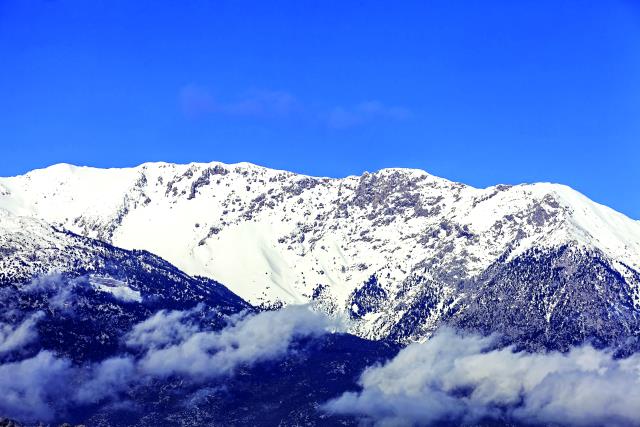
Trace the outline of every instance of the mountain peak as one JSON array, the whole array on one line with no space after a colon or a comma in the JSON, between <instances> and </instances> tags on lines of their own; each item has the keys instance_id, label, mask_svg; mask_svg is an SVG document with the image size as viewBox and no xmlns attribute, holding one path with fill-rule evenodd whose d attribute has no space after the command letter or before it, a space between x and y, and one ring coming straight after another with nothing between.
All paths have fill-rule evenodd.
<instances>
[{"instance_id":1,"label":"mountain peak","mask_svg":"<svg viewBox=\"0 0 640 427\"><path fill-rule=\"evenodd\" d=\"M452 281L474 278L502 256L511 259L533 248L556 248L570 243L598 251L633 268L640 268L640 224L607 207L593 202L568 186L546 183L496 186L480 189L439 178L417 169L388 168L344 178L319 178L266 168L249 163L224 164L219 162L180 164L158 162L120 169L102 169L61 164L13 178L0 178L0 207L18 215L30 216L87 237L96 238L129 249L145 249L169 260L185 271L218 280L252 303L307 302L319 284L328 285L334 298L344 302L355 288L373 275L388 277L389 282L399 283L416 272L439 275L449 269Z\"/></svg>"},{"instance_id":2,"label":"mountain peak","mask_svg":"<svg viewBox=\"0 0 640 427\"><path fill-rule=\"evenodd\" d=\"M48 225L126 249L144 249L165 259L187 273L216 280L252 304L311 303L328 312L346 314L354 320L353 331L366 338L422 339L449 315L463 322L467 313L485 310L475 300L511 301L525 291L544 301L544 318L550 318L565 290L554 290L563 280L572 284L607 276L612 288L629 289L628 294L611 295L621 307L640 303L640 248L640 223L593 201L565 185L546 183L496 186L480 189L443 179L415 169L389 168L344 178L321 178L274 170L248 163L228 164L213 162L184 164L146 163L133 168L105 169L59 165L11 178L0 178L0 209L22 217L12 229L28 231L15 233L8 229L14 221L3 221L5 234L12 236L34 233L47 239ZM613 291L596 287L596 300ZM60 249L50 256L61 266ZM504 293L492 298L491 293L505 285Z\"/></svg>"}]
</instances>

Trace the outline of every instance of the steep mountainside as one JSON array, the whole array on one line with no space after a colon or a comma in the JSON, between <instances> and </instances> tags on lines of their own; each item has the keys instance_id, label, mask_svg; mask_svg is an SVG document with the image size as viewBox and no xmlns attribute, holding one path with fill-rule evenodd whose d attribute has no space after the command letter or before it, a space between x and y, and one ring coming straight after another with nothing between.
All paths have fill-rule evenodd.
<instances>
[{"instance_id":1,"label":"steep mountainside","mask_svg":"<svg viewBox=\"0 0 640 427\"><path fill-rule=\"evenodd\" d=\"M317 178L245 164L227 165L219 163L181 165L154 163L128 169L102 169L57 165L17 177L0 179L0 207L16 214L40 219L62 229L130 249L144 249L161 256L188 273L216 279L253 304L297 303L312 300L325 311L346 313L355 320L353 328L361 336L373 338L390 337L402 341L425 338L443 321L466 327L496 330L534 346L559 347L594 336L608 343L639 333L640 285L640 224L559 184L535 184L478 189L436 177L419 170L391 169L341 179ZM566 337L549 333L559 327L567 331Z\"/></svg>"},{"instance_id":2,"label":"steep mountainside","mask_svg":"<svg viewBox=\"0 0 640 427\"><path fill-rule=\"evenodd\" d=\"M262 321L253 322L254 330L228 326L246 314L255 315L255 309L214 280L189 276L149 252L123 250L102 242L58 230L37 219L21 217L0 210L0 407L0 425L60 425L65 422L99 426L220 425L358 425L357 417L329 415L320 409L325 402L357 387L357 379L365 367L384 361L398 353L397 345L365 340L348 334L332 334L292 337L291 349L260 359L260 351L267 353L270 345L280 345L284 337L273 331L282 321L277 319L268 330L274 334L255 344L255 334L261 334ZM217 374L227 356L241 360L234 372ZM195 375L188 375L190 366L197 366L198 357L210 356L211 360ZM154 351L161 355L159 367L145 368L145 362ZM166 363L176 371L171 375L162 375ZM10 424L6 416L17 419L21 424Z\"/></svg>"},{"instance_id":3,"label":"steep mountainside","mask_svg":"<svg viewBox=\"0 0 640 427\"><path fill-rule=\"evenodd\" d=\"M123 336L131 327L159 310L188 310L201 305L204 315L212 324L222 325L224 316L253 308L218 282L208 279L190 277L156 256L144 251L126 251L102 242L58 230L36 219L17 217L0 210L0 324L17 325L35 315L38 319L36 326L39 346L77 360L89 360L103 358L118 349ZM27 348L26 354L36 350Z\"/></svg>"}]
</instances>

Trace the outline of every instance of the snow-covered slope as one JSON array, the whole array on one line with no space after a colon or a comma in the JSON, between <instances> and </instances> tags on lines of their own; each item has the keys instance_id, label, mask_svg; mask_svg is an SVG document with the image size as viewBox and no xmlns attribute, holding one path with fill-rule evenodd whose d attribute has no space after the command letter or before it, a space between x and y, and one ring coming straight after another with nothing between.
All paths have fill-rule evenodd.
<instances>
[{"instance_id":1,"label":"snow-covered slope","mask_svg":"<svg viewBox=\"0 0 640 427\"><path fill-rule=\"evenodd\" d=\"M130 251L117 248L105 243L56 229L41 220L17 216L0 209L0 329L19 324L32 315L38 315L37 330L42 344L74 359L101 358L118 348L123 336L137 322L145 319L159 310L188 310L200 305L210 314L211 324L223 325L226 321L223 316L254 309L222 285L210 279L190 277L164 260L145 251Z\"/></svg>"},{"instance_id":2,"label":"snow-covered slope","mask_svg":"<svg viewBox=\"0 0 640 427\"><path fill-rule=\"evenodd\" d=\"M392 169L339 179L309 177L245 163L230 165L220 163L180 165L161 163L150 163L127 169L98 169L61 164L12 178L0 178L0 207L14 214L38 218L56 226L125 248L145 249L163 257L189 274L205 276L220 281L240 296L255 304L298 303L313 299L326 310L349 312L360 321L360 335L376 337L387 335L407 311L406 305L426 289L424 283L435 283L433 298L434 309L420 319L422 330L445 316L447 311L461 304L461 283L471 283L497 263L508 263L535 250L554 250L568 246L576 251L601 256L621 275L628 278L640 270L640 223L590 200L566 186L545 183L478 189L433 176L421 170ZM375 291L389 301L402 302L398 308L359 308L358 292L375 277Z\"/></svg>"}]
</instances>

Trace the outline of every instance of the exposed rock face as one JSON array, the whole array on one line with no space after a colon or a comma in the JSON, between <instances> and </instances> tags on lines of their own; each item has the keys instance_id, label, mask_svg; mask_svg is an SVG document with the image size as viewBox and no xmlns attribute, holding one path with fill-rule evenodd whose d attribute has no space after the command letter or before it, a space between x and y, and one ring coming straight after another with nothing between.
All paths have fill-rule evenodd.
<instances>
[{"instance_id":1,"label":"exposed rock face","mask_svg":"<svg viewBox=\"0 0 640 427\"><path fill-rule=\"evenodd\" d=\"M145 249L166 259L188 273L215 279L252 303L268 307L313 301L320 309L352 318L352 330L363 337L378 339L388 337L401 342L425 339L443 322L486 331L498 331L530 348L564 348L570 344L590 338L602 343L619 342L625 334L638 335L637 319L640 301L640 223L593 202L567 187L553 184L507 185L478 189L436 177L419 170L389 169L341 179L317 178L245 164L225 165L220 163L180 165L145 164L136 168L105 170L59 165L18 177L0 179L0 207L20 215L39 218L61 229L130 249ZM3 245L2 253L10 254L11 245Z\"/></svg>"}]
</instances>

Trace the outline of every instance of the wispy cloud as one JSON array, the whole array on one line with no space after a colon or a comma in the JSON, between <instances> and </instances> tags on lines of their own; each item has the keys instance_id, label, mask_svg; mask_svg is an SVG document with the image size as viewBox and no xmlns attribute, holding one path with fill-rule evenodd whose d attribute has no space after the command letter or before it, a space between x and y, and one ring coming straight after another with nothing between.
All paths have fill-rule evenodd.
<instances>
[{"instance_id":1,"label":"wispy cloud","mask_svg":"<svg viewBox=\"0 0 640 427\"><path fill-rule=\"evenodd\" d=\"M254 90L243 93L233 101L225 102L215 98L207 88L196 85L189 85L182 88L179 95L181 108L186 117L193 118L199 118L217 114L240 117L267 119L279 119L295 117L307 122L321 125L333 129L345 129L360 126L377 121L400 121L411 117L411 111L407 108L400 106L389 106L380 101L374 100L363 102L350 106L339 106L323 109L304 104L294 95L285 91L269 90Z\"/></svg>"},{"instance_id":2,"label":"wispy cloud","mask_svg":"<svg viewBox=\"0 0 640 427\"><path fill-rule=\"evenodd\" d=\"M144 321L139 323L133 327L131 332L126 337L126 345L131 348L150 350L180 343L186 340L190 336L200 331L198 327L193 320L191 316L201 310L200 305L191 310L175 310L171 311L163 310L159 311Z\"/></svg>"},{"instance_id":3,"label":"wispy cloud","mask_svg":"<svg viewBox=\"0 0 640 427\"><path fill-rule=\"evenodd\" d=\"M335 129L343 129L361 125L378 120L403 120L408 118L412 115L407 108L396 106L388 106L379 101L368 101L349 108L341 107L334 107L326 116L326 123L328 127Z\"/></svg>"},{"instance_id":4,"label":"wispy cloud","mask_svg":"<svg viewBox=\"0 0 640 427\"><path fill-rule=\"evenodd\" d=\"M494 340L477 336L461 336L450 330L445 330L424 344L411 344L385 365L368 368L360 378L361 391L347 393L325 405L329 412L356 415L377 425L436 425L443 422L474 422L484 418L510 419L530 423L551 423L561 425L637 425L640 415L640 354L624 360L615 360L610 352L597 350L588 346L576 348L565 354L560 353L534 354L514 351L510 348L494 349Z\"/></svg>"},{"instance_id":5,"label":"wispy cloud","mask_svg":"<svg viewBox=\"0 0 640 427\"><path fill-rule=\"evenodd\" d=\"M229 114L258 117L286 117L298 112L301 108L296 98L292 95L286 92L281 91L255 90L247 93L235 103L230 103L222 106L222 111Z\"/></svg>"},{"instance_id":6,"label":"wispy cloud","mask_svg":"<svg viewBox=\"0 0 640 427\"><path fill-rule=\"evenodd\" d=\"M80 278L66 278L61 274L50 274L36 277L29 283L24 286L22 290L26 293L37 293L42 292L48 295L47 302L51 308L66 310L72 310L72 304L75 298L75 288L82 279L82 275Z\"/></svg>"},{"instance_id":7,"label":"wispy cloud","mask_svg":"<svg viewBox=\"0 0 640 427\"><path fill-rule=\"evenodd\" d=\"M128 356L121 356L107 359L92 366L84 376L84 380L76 389L73 395L74 401L78 403L91 403L98 402L107 397L114 397L128 388L129 384L135 381L136 367L134 359Z\"/></svg>"},{"instance_id":8,"label":"wispy cloud","mask_svg":"<svg viewBox=\"0 0 640 427\"><path fill-rule=\"evenodd\" d=\"M37 321L43 317L44 313L39 311L28 317L16 326L9 324L0 322L0 355L17 350L34 341L37 337L37 332L35 328Z\"/></svg>"},{"instance_id":9,"label":"wispy cloud","mask_svg":"<svg viewBox=\"0 0 640 427\"><path fill-rule=\"evenodd\" d=\"M127 302L142 302L142 298L139 291L131 288L124 282L98 276L91 274L82 275L77 277L68 277L62 274L56 273L36 277L21 289L26 293L43 293L47 295L47 302L50 308L64 311L68 313L73 312L74 307L74 303L77 298L77 289L89 286L97 291L110 294L114 299Z\"/></svg>"},{"instance_id":10,"label":"wispy cloud","mask_svg":"<svg viewBox=\"0 0 640 427\"><path fill-rule=\"evenodd\" d=\"M130 384L142 379L136 375L135 360L129 356L109 358L100 362L83 366L76 366L68 358L60 357L50 351L41 351L36 355L29 358L0 365L0 387L3 391L0 395L0 411L2 415L28 422L49 421L72 405L80 405L98 402L109 397L113 397L128 388Z\"/></svg>"},{"instance_id":11,"label":"wispy cloud","mask_svg":"<svg viewBox=\"0 0 640 427\"><path fill-rule=\"evenodd\" d=\"M248 91L232 101L224 102L215 98L207 88L195 85L188 85L180 90L180 102L183 113L188 117L195 118L212 114L221 114L233 116L260 118L284 118L300 112L301 107L296 97L284 91L264 90L254 90Z\"/></svg>"},{"instance_id":12,"label":"wispy cloud","mask_svg":"<svg viewBox=\"0 0 640 427\"><path fill-rule=\"evenodd\" d=\"M184 87L180 90L179 97L180 106L184 115L190 118L196 118L214 112L215 110L216 103L213 97L207 89L196 85L189 85Z\"/></svg>"}]
</instances>

